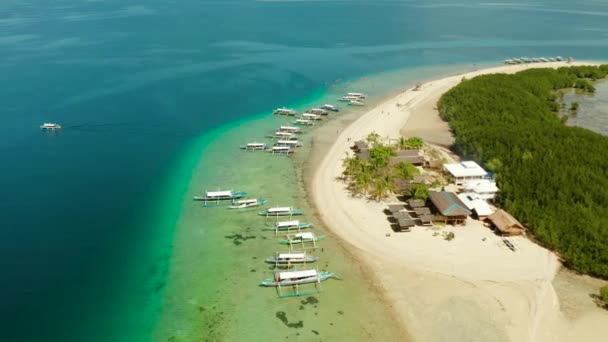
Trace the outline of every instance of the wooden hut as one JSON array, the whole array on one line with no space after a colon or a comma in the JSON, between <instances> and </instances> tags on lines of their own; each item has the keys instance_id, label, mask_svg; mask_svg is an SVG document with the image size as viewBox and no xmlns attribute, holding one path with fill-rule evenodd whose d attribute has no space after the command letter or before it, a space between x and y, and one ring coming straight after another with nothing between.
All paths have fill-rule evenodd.
<instances>
[{"instance_id":1,"label":"wooden hut","mask_svg":"<svg viewBox=\"0 0 608 342\"><path fill-rule=\"evenodd\" d=\"M368 150L369 148L369 147L368 143L362 140L359 140L358 142L357 140L351 148L354 152L359 153L363 150Z\"/></svg>"},{"instance_id":2,"label":"wooden hut","mask_svg":"<svg viewBox=\"0 0 608 342\"><path fill-rule=\"evenodd\" d=\"M404 196L409 195L411 186L409 182L404 179L399 178L394 180L393 182L395 186L395 193L398 195Z\"/></svg>"},{"instance_id":3,"label":"wooden hut","mask_svg":"<svg viewBox=\"0 0 608 342\"><path fill-rule=\"evenodd\" d=\"M425 161L424 157L420 156L395 156L390 158L389 159L389 165L391 166L404 162L412 164L418 166L424 165Z\"/></svg>"},{"instance_id":4,"label":"wooden hut","mask_svg":"<svg viewBox=\"0 0 608 342\"><path fill-rule=\"evenodd\" d=\"M416 208L420 207L424 207L425 205L425 201L418 199L413 199L413 198L408 201L408 203L409 207L413 209Z\"/></svg>"},{"instance_id":5,"label":"wooden hut","mask_svg":"<svg viewBox=\"0 0 608 342\"><path fill-rule=\"evenodd\" d=\"M430 214L422 214L424 215L420 215L418 218L421 222L422 225L432 225L432 224L435 219L434 215Z\"/></svg>"},{"instance_id":6,"label":"wooden hut","mask_svg":"<svg viewBox=\"0 0 608 342\"><path fill-rule=\"evenodd\" d=\"M495 212L487 217L487 218L493 225L500 234L505 235L511 236L516 235L523 235L525 232L525 227L511 215L507 212L501 209L500 209Z\"/></svg>"},{"instance_id":7,"label":"wooden hut","mask_svg":"<svg viewBox=\"0 0 608 342\"><path fill-rule=\"evenodd\" d=\"M429 198L439 214L443 215L443 221L447 224L464 224L468 216L471 215L471 212L454 193L444 191L438 192L433 192L430 192Z\"/></svg>"}]
</instances>

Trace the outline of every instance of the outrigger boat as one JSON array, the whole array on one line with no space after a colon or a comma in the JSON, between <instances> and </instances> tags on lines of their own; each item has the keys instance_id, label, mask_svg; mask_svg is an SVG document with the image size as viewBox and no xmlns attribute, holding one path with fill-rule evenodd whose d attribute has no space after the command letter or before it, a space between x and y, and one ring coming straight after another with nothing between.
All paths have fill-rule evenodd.
<instances>
[{"instance_id":1,"label":"outrigger boat","mask_svg":"<svg viewBox=\"0 0 608 342\"><path fill-rule=\"evenodd\" d=\"M276 144L275 142L275 146L286 146L295 148L296 147L301 147L302 145L302 143L300 141L296 140L278 140Z\"/></svg>"},{"instance_id":2,"label":"outrigger boat","mask_svg":"<svg viewBox=\"0 0 608 342\"><path fill-rule=\"evenodd\" d=\"M319 257L313 256L309 256L304 252L292 252L294 253L286 252L277 252L274 256L268 258L264 261L271 264L275 264L276 267L282 266L285 267L289 267L295 264L300 264L311 263L317 261Z\"/></svg>"},{"instance_id":3,"label":"outrigger boat","mask_svg":"<svg viewBox=\"0 0 608 342\"><path fill-rule=\"evenodd\" d=\"M288 146L274 146L268 151L272 154L283 154L288 155L294 153L295 151L292 147Z\"/></svg>"},{"instance_id":4,"label":"outrigger boat","mask_svg":"<svg viewBox=\"0 0 608 342\"><path fill-rule=\"evenodd\" d=\"M321 236L317 237L311 232L303 232L301 233L297 233L293 235L287 235L286 240L279 241L280 244L293 246L294 245L303 245L310 244L314 247L316 247L316 242L323 240L326 236Z\"/></svg>"},{"instance_id":5,"label":"outrigger boat","mask_svg":"<svg viewBox=\"0 0 608 342\"><path fill-rule=\"evenodd\" d=\"M266 199L244 199L240 200L237 200L233 202L234 203L227 208L231 209L243 209L260 206L266 203Z\"/></svg>"},{"instance_id":6,"label":"outrigger boat","mask_svg":"<svg viewBox=\"0 0 608 342\"><path fill-rule=\"evenodd\" d=\"M350 96L357 97L361 99L367 98L366 97L366 95L362 93L350 92L346 94L346 96Z\"/></svg>"},{"instance_id":7,"label":"outrigger boat","mask_svg":"<svg viewBox=\"0 0 608 342\"><path fill-rule=\"evenodd\" d=\"M298 127L290 126L280 126L278 132L284 132L298 134L303 133L303 132L302 128Z\"/></svg>"},{"instance_id":8,"label":"outrigger boat","mask_svg":"<svg viewBox=\"0 0 608 342\"><path fill-rule=\"evenodd\" d=\"M363 106L366 105L362 102L357 100L351 100L349 103L349 105L358 106Z\"/></svg>"},{"instance_id":9,"label":"outrigger boat","mask_svg":"<svg viewBox=\"0 0 608 342\"><path fill-rule=\"evenodd\" d=\"M44 124L40 126L40 129L45 130L57 130L62 128L62 126L58 124L54 123L42 123Z\"/></svg>"},{"instance_id":10,"label":"outrigger boat","mask_svg":"<svg viewBox=\"0 0 608 342\"><path fill-rule=\"evenodd\" d=\"M278 291L278 296L282 298L285 297L290 297L313 294L320 291L319 286L321 282L335 276L334 273L325 271L319 272L315 269L308 269L308 270L276 272L273 279L266 279L261 282L261 286L270 287L277 287ZM300 292L299 286L305 284L314 284L316 291L310 292ZM281 290L283 286L293 286L293 292L291 293L283 294Z\"/></svg>"},{"instance_id":11,"label":"outrigger boat","mask_svg":"<svg viewBox=\"0 0 608 342\"><path fill-rule=\"evenodd\" d=\"M310 126L316 125L315 124L315 122L311 120L305 119L296 119L294 122L295 125Z\"/></svg>"},{"instance_id":12,"label":"outrigger boat","mask_svg":"<svg viewBox=\"0 0 608 342\"><path fill-rule=\"evenodd\" d=\"M328 111L324 109L318 108L313 108L306 111L306 113L321 115L328 115Z\"/></svg>"},{"instance_id":13,"label":"outrigger boat","mask_svg":"<svg viewBox=\"0 0 608 342\"><path fill-rule=\"evenodd\" d=\"M241 149L246 150L264 150L268 149L268 145L264 143L260 143L254 142L252 143L248 143L245 145L240 147Z\"/></svg>"},{"instance_id":14,"label":"outrigger boat","mask_svg":"<svg viewBox=\"0 0 608 342\"><path fill-rule=\"evenodd\" d=\"M303 113L300 118L310 120L320 120L322 119L321 115L309 113Z\"/></svg>"},{"instance_id":15,"label":"outrigger boat","mask_svg":"<svg viewBox=\"0 0 608 342\"><path fill-rule=\"evenodd\" d=\"M210 202L215 202L213 203L218 204L222 201L227 201L229 200L234 202L236 200L245 197L247 194L247 192L239 191L235 191L230 190L226 191L206 191L205 196L194 196L194 200L199 201L204 201L204 207Z\"/></svg>"},{"instance_id":16,"label":"outrigger boat","mask_svg":"<svg viewBox=\"0 0 608 342\"><path fill-rule=\"evenodd\" d=\"M272 207L258 213L258 214L262 216L270 217L289 216L293 216L302 215L303 213L301 210L292 208L293 207Z\"/></svg>"},{"instance_id":17,"label":"outrigger boat","mask_svg":"<svg viewBox=\"0 0 608 342\"><path fill-rule=\"evenodd\" d=\"M326 104L322 106L321 107L321 108L327 110L337 112L339 112L339 109L335 106L330 104Z\"/></svg>"},{"instance_id":18,"label":"outrigger boat","mask_svg":"<svg viewBox=\"0 0 608 342\"><path fill-rule=\"evenodd\" d=\"M355 100L359 100L360 98L356 96L352 96L346 95L338 99L338 101L350 102L351 101Z\"/></svg>"},{"instance_id":19,"label":"outrigger boat","mask_svg":"<svg viewBox=\"0 0 608 342\"><path fill-rule=\"evenodd\" d=\"M290 132L276 131L273 135L269 135L268 137L274 139L283 139L294 138L298 139L295 137L295 133Z\"/></svg>"},{"instance_id":20,"label":"outrigger boat","mask_svg":"<svg viewBox=\"0 0 608 342\"><path fill-rule=\"evenodd\" d=\"M306 229L313 228L313 225L309 223L301 222L298 220L293 220L291 221L280 221L275 223L272 228L268 228L265 230L273 230L276 234L280 231L285 231L290 232L288 231L295 230L299 231L302 229Z\"/></svg>"},{"instance_id":21,"label":"outrigger boat","mask_svg":"<svg viewBox=\"0 0 608 342\"><path fill-rule=\"evenodd\" d=\"M282 115L293 116L297 114L297 111L283 107L284 108L278 108L273 111L273 114L280 115Z\"/></svg>"}]
</instances>

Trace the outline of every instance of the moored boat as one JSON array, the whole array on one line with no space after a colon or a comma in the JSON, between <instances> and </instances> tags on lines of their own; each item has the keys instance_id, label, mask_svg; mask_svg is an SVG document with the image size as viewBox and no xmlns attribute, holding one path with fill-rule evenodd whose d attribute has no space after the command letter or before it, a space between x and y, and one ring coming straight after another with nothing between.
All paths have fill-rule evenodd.
<instances>
[{"instance_id":1,"label":"moored boat","mask_svg":"<svg viewBox=\"0 0 608 342\"><path fill-rule=\"evenodd\" d=\"M326 280L335 275L330 272L325 271L319 272L315 269L309 269L309 270L278 272L273 279L266 279L261 282L262 286L270 287L299 285L303 284L318 283Z\"/></svg>"},{"instance_id":2,"label":"moored boat","mask_svg":"<svg viewBox=\"0 0 608 342\"><path fill-rule=\"evenodd\" d=\"M366 105L362 102L357 100L351 100L349 103L349 105L358 106L363 106Z\"/></svg>"},{"instance_id":3,"label":"moored boat","mask_svg":"<svg viewBox=\"0 0 608 342\"><path fill-rule=\"evenodd\" d=\"M275 223L272 228L267 228L266 230L280 231L284 231L297 230L313 228L313 225L309 223L303 222L298 221L300 220L292 220L290 221L280 221Z\"/></svg>"},{"instance_id":4,"label":"moored boat","mask_svg":"<svg viewBox=\"0 0 608 342\"><path fill-rule=\"evenodd\" d=\"M278 242L283 245L306 244L311 244L316 247L316 242L323 240L326 236L316 236L311 232L303 232L301 233L297 233L293 235L287 235L286 239Z\"/></svg>"},{"instance_id":5,"label":"moored boat","mask_svg":"<svg viewBox=\"0 0 608 342\"><path fill-rule=\"evenodd\" d=\"M303 113L300 118L310 120L320 120L322 119L320 115L311 113Z\"/></svg>"},{"instance_id":6,"label":"moored boat","mask_svg":"<svg viewBox=\"0 0 608 342\"><path fill-rule=\"evenodd\" d=\"M347 96L351 96L356 97L362 99L366 98L366 95L362 93L352 92L350 92L345 95Z\"/></svg>"},{"instance_id":7,"label":"moored boat","mask_svg":"<svg viewBox=\"0 0 608 342\"><path fill-rule=\"evenodd\" d=\"M295 252L291 253L287 252L278 252L272 257L265 259L265 262L277 265L285 266L289 266L293 264L300 264L311 263L317 261L319 257L313 256L309 256L304 252Z\"/></svg>"},{"instance_id":8,"label":"moored boat","mask_svg":"<svg viewBox=\"0 0 608 342\"><path fill-rule=\"evenodd\" d=\"M303 131L302 128L298 127L290 126L280 126L279 130L277 131L284 132L299 134L304 132Z\"/></svg>"},{"instance_id":9,"label":"moored boat","mask_svg":"<svg viewBox=\"0 0 608 342\"><path fill-rule=\"evenodd\" d=\"M328 115L328 111L324 109L318 108L313 108L306 111L306 113L321 115Z\"/></svg>"},{"instance_id":10,"label":"moored boat","mask_svg":"<svg viewBox=\"0 0 608 342\"><path fill-rule=\"evenodd\" d=\"M40 126L40 129L45 130L57 130L62 128L62 126L58 124L54 123L42 123L44 124Z\"/></svg>"},{"instance_id":11,"label":"moored boat","mask_svg":"<svg viewBox=\"0 0 608 342\"><path fill-rule=\"evenodd\" d=\"M312 126L316 123L312 120L304 119L296 119L294 122L295 125L310 126Z\"/></svg>"},{"instance_id":12,"label":"moored boat","mask_svg":"<svg viewBox=\"0 0 608 342\"><path fill-rule=\"evenodd\" d=\"M327 110L337 112L339 112L339 109L335 106L330 104L326 104L322 106L321 107L321 108Z\"/></svg>"},{"instance_id":13,"label":"moored boat","mask_svg":"<svg viewBox=\"0 0 608 342\"><path fill-rule=\"evenodd\" d=\"M284 108L278 108L273 111L273 114L280 115L282 115L293 116L297 114L297 111L283 107Z\"/></svg>"},{"instance_id":14,"label":"moored boat","mask_svg":"<svg viewBox=\"0 0 608 342\"><path fill-rule=\"evenodd\" d=\"M268 149L268 145L264 143L260 143L254 142L252 143L248 143L245 145L240 147L241 149L246 150L264 150Z\"/></svg>"},{"instance_id":15,"label":"moored boat","mask_svg":"<svg viewBox=\"0 0 608 342\"><path fill-rule=\"evenodd\" d=\"M302 145L302 143L300 141L296 140L278 140L275 144L275 146L286 146L294 148L297 147L301 147Z\"/></svg>"},{"instance_id":16,"label":"moored boat","mask_svg":"<svg viewBox=\"0 0 608 342\"><path fill-rule=\"evenodd\" d=\"M285 216L291 216L302 215L303 213L301 210L292 208L293 207L272 207L258 213L258 214L262 216L272 217Z\"/></svg>"},{"instance_id":17,"label":"moored boat","mask_svg":"<svg viewBox=\"0 0 608 342\"><path fill-rule=\"evenodd\" d=\"M295 133L290 132L276 131L273 135L269 135L268 137L273 139L277 139L286 140L291 138L295 138L298 139L295 137Z\"/></svg>"},{"instance_id":18,"label":"moored boat","mask_svg":"<svg viewBox=\"0 0 608 342\"><path fill-rule=\"evenodd\" d=\"M338 99L338 101L350 102L351 101L355 100L359 100L360 98L356 96L352 96L346 95Z\"/></svg>"},{"instance_id":19,"label":"moored boat","mask_svg":"<svg viewBox=\"0 0 608 342\"><path fill-rule=\"evenodd\" d=\"M234 203L227 208L231 209L243 209L260 206L266 203L266 199L240 199L242 200L237 200L233 202Z\"/></svg>"},{"instance_id":20,"label":"moored boat","mask_svg":"<svg viewBox=\"0 0 608 342\"><path fill-rule=\"evenodd\" d=\"M292 147L288 146L273 146L269 151L270 153L275 154L284 154L288 155L294 153L295 151Z\"/></svg>"},{"instance_id":21,"label":"moored boat","mask_svg":"<svg viewBox=\"0 0 608 342\"><path fill-rule=\"evenodd\" d=\"M233 201L245 197L248 192L240 191L224 190L226 191L206 191L206 194L203 196L194 196L194 200L199 201L204 201L204 206L211 202L218 204L222 201L229 201L227 200Z\"/></svg>"}]
</instances>

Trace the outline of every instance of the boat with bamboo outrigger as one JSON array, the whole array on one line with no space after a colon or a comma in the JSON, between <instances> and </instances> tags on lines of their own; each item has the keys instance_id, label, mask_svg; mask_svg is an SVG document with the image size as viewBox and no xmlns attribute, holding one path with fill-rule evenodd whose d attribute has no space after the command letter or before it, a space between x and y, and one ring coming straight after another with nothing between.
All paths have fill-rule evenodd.
<instances>
[{"instance_id":1,"label":"boat with bamboo outrigger","mask_svg":"<svg viewBox=\"0 0 608 342\"><path fill-rule=\"evenodd\" d=\"M304 132L302 128L301 127L287 126L280 126L280 128L276 131L279 132L284 132L296 134L300 134Z\"/></svg>"},{"instance_id":2,"label":"boat with bamboo outrigger","mask_svg":"<svg viewBox=\"0 0 608 342\"><path fill-rule=\"evenodd\" d=\"M262 150L266 150L269 148L268 144L264 143L253 142L251 143L247 143L247 144L240 147L241 149L249 151Z\"/></svg>"},{"instance_id":3,"label":"boat with bamboo outrigger","mask_svg":"<svg viewBox=\"0 0 608 342\"><path fill-rule=\"evenodd\" d=\"M277 287L278 296L281 298L288 297L292 297L312 294L320 292L320 283L336 275L333 273L325 271L320 272L315 269L307 269L309 270L288 271L276 272L274 278L270 279L266 279L261 282L261 286L270 287ZM308 291L304 292L300 291L300 285L313 284L315 285L315 291ZM289 293L283 293L283 287L292 287L293 291Z\"/></svg>"},{"instance_id":4,"label":"boat with bamboo outrigger","mask_svg":"<svg viewBox=\"0 0 608 342\"><path fill-rule=\"evenodd\" d=\"M287 140L292 139L297 139L297 136L292 132L277 131L270 135L266 137L273 139Z\"/></svg>"},{"instance_id":5,"label":"boat with bamboo outrigger","mask_svg":"<svg viewBox=\"0 0 608 342\"><path fill-rule=\"evenodd\" d=\"M300 117L300 119L310 120L313 121L317 121L322 120L322 116L318 114L310 113L303 113Z\"/></svg>"},{"instance_id":6,"label":"boat with bamboo outrigger","mask_svg":"<svg viewBox=\"0 0 608 342\"><path fill-rule=\"evenodd\" d=\"M319 108L335 112L339 112L339 108L333 105L329 104L325 104Z\"/></svg>"},{"instance_id":7,"label":"boat with bamboo outrigger","mask_svg":"<svg viewBox=\"0 0 608 342\"><path fill-rule=\"evenodd\" d=\"M313 120L303 119L297 119L292 123L295 125L307 126L311 126L315 125L315 122Z\"/></svg>"},{"instance_id":8,"label":"boat with bamboo outrigger","mask_svg":"<svg viewBox=\"0 0 608 342\"><path fill-rule=\"evenodd\" d=\"M258 207L266 203L266 199L242 199L240 200L233 201L232 205L231 205L227 208L231 209L245 209L254 207Z\"/></svg>"},{"instance_id":9,"label":"boat with bamboo outrigger","mask_svg":"<svg viewBox=\"0 0 608 342\"><path fill-rule=\"evenodd\" d=\"M276 268L282 267L287 268L291 267L295 265L299 265L316 262L318 259L318 257L309 255L305 252L276 252L274 256L265 259L266 263L274 264Z\"/></svg>"},{"instance_id":10,"label":"boat with bamboo outrigger","mask_svg":"<svg viewBox=\"0 0 608 342\"><path fill-rule=\"evenodd\" d=\"M269 152L274 155L290 155L294 153L295 151L295 149L289 146L273 146L270 150L269 148Z\"/></svg>"},{"instance_id":11,"label":"boat with bamboo outrigger","mask_svg":"<svg viewBox=\"0 0 608 342\"><path fill-rule=\"evenodd\" d=\"M299 220L291 220L289 221L279 221L270 227L269 227L264 230L270 230L275 231L275 234L278 234L278 232L282 232L299 231L303 229L308 229L313 228L313 224L304 222L300 222Z\"/></svg>"},{"instance_id":12,"label":"boat with bamboo outrigger","mask_svg":"<svg viewBox=\"0 0 608 342\"><path fill-rule=\"evenodd\" d=\"M205 196L195 196L192 198L196 201L203 201L203 207L211 204L216 205L220 205L221 203L225 203L225 201L231 201L231 203L246 196L247 196L247 192L242 191L224 190L220 190L216 191L206 191Z\"/></svg>"},{"instance_id":13,"label":"boat with bamboo outrigger","mask_svg":"<svg viewBox=\"0 0 608 342\"><path fill-rule=\"evenodd\" d=\"M307 113L319 115L329 115L328 110L320 108L312 108L308 110L304 113Z\"/></svg>"},{"instance_id":14,"label":"boat with bamboo outrigger","mask_svg":"<svg viewBox=\"0 0 608 342\"><path fill-rule=\"evenodd\" d=\"M278 108L273 111L273 114L278 115L280 115L293 116L297 114L297 111L283 107L284 108Z\"/></svg>"},{"instance_id":15,"label":"boat with bamboo outrigger","mask_svg":"<svg viewBox=\"0 0 608 342\"><path fill-rule=\"evenodd\" d=\"M317 247L316 243L321 240L325 239L325 236L316 236L311 232L302 232L292 235L287 235L285 240L278 241L281 245L288 245L291 247L298 244L302 248L315 248Z\"/></svg>"},{"instance_id":16,"label":"boat with bamboo outrigger","mask_svg":"<svg viewBox=\"0 0 608 342\"><path fill-rule=\"evenodd\" d=\"M272 207L258 213L261 216L271 217L290 216L288 217L302 215L303 213L302 211L298 209L294 209L293 207Z\"/></svg>"}]
</instances>

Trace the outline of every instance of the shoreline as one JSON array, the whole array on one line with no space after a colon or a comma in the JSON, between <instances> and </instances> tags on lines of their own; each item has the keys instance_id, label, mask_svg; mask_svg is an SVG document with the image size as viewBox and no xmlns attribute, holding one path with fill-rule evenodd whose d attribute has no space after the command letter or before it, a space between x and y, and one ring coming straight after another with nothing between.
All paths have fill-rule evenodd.
<instances>
[{"instance_id":1,"label":"shoreline","mask_svg":"<svg viewBox=\"0 0 608 342\"><path fill-rule=\"evenodd\" d=\"M341 172L341 161L352 142L364 137L373 130L383 137L418 136L433 144L448 146L454 142L448 125L439 118L435 105L441 95L459 83L463 77L470 78L487 73L513 73L531 68L552 67L587 64L579 62L573 63L555 62L542 64L501 66L475 70L423 83L419 90L408 89L385 100L350 122L343 128L325 152L313 147L310 165L312 176L305 181L309 199L318 217L341 242L350 246L355 259L367 266L395 317L415 340L439 340L456 336L464 338L478 336L483 340L553 340L559 337L564 321L559 309L559 303L552 282L560 266L556 255L524 238L515 239L519 252L515 254L505 254L496 243L497 237L480 224L469 230L455 229L459 242L448 243L432 238L427 228L417 228L406 234L393 234L382 211L386 204L351 197L342 184L334 180ZM480 246L479 237L490 241ZM314 138L319 138L324 130L318 130Z\"/></svg>"}]
</instances>

